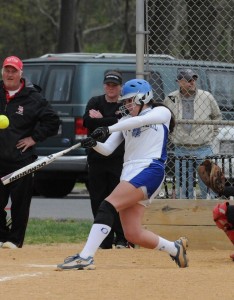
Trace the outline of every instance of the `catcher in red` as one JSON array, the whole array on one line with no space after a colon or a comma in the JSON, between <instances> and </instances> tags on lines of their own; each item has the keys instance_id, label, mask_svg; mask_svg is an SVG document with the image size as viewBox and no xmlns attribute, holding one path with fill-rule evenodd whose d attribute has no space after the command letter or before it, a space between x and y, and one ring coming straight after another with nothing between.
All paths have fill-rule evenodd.
<instances>
[{"instance_id":1,"label":"catcher in red","mask_svg":"<svg viewBox=\"0 0 234 300\"><path fill-rule=\"evenodd\" d=\"M223 229L226 234L233 244L234 246L234 205L230 205L229 202L223 202L225 203L218 204L214 207L213 212L213 218L218 228ZM230 258L234 260L234 254L233 252L230 256Z\"/></svg>"},{"instance_id":2,"label":"catcher in red","mask_svg":"<svg viewBox=\"0 0 234 300\"><path fill-rule=\"evenodd\" d=\"M223 172L219 166L210 160L206 159L198 168L198 173L201 178L208 188L212 189L216 193L220 196L231 197L229 196L234 196L234 186L225 186L225 177ZM233 244L234 244L234 205L230 205L229 202L225 202L216 205L213 210L213 219L216 224L218 228L222 229ZM234 260L234 253L230 255L230 258Z\"/></svg>"}]
</instances>

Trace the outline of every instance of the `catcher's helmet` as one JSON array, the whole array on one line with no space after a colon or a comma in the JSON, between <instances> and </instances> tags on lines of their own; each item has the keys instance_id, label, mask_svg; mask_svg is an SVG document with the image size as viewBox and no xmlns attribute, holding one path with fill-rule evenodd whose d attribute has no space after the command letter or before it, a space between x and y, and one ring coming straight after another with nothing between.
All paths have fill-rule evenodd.
<instances>
[{"instance_id":1,"label":"catcher's helmet","mask_svg":"<svg viewBox=\"0 0 234 300\"><path fill-rule=\"evenodd\" d=\"M140 105L148 103L153 97L152 87L151 86L146 80L140 79L133 79L128 81L123 85L122 90L122 95L119 99L119 102L121 102L125 100L125 99L134 98L133 100L136 104Z\"/></svg>"}]
</instances>

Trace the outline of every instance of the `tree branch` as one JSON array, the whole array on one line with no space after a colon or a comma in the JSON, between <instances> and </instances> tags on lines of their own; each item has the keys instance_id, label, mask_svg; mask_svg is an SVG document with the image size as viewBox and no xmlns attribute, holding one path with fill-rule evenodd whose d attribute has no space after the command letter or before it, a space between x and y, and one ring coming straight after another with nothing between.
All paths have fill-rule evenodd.
<instances>
[{"instance_id":1,"label":"tree branch","mask_svg":"<svg viewBox=\"0 0 234 300\"><path fill-rule=\"evenodd\" d=\"M83 35L85 35L89 34L93 32L100 31L104 29L110 28L111 27L118 22L119 24L122 19L120 18L118 18L114 21L104 25L98 26L84 30L83 33Z\"/></svg>"},{"instance_id":2,"label":"tree branch","mask_svg":"<svg viewBox=\"0 0 234 300\"><path fill-rule=\"evenodd\" d=\"M58 21L57 23L55 19L44 10L40 4L41 4L41 1L40 0L36 0L37 4L38 7L40 12L49 19L54 26L58 29L59 29L59 24Z\"/></svg>"}]
</instances>

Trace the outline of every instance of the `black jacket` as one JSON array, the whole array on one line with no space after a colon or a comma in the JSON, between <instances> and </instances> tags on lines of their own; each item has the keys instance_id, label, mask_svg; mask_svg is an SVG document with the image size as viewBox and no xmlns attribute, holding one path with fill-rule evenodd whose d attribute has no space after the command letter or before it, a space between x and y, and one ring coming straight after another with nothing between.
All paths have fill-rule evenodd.
<instances>
[{"instance_id":1,"label":"black jacket","mask_svg":"<svg viewBox=\"0 0 234 300\"><path fill-rule=\"evenodd\" d=\"M16 148L16 145L19 140L26 137L31 136L35 142L42 141L49 137L57 134L60 122L58 115L53 110L49 103L45 100L40 92L40 88L22 79L25 83L25 86L7 103L5 91L3 85L3 81L0 81L0 114L5 114L9 119L9 128L0 130L0 161L2 160L12 162L22 161L35 154L35 147L30 147L24 152L22 152Z\"/></svg>"},{"instance_id":2,"label":"black jacket","mask_svg":"<svg viewBox=\"0 0 234 300\"><path fill-rule=\"evenodd\" d=\"M96 128L104 126L110 126L118 122L119 117L120 119L119 108L120 104L115 102L113 103L105 101L105 95L96 96L91 98L87 104L85 113L83 117L84 122L83 124L88 130L88 134L91 134ZM92 149L87 150L88 156L88 162L96 160L111 160L113 163L113 159L118 159L123 160L124 148L124 142L109 156L104 156ZM89 117L89 110L92 109L99 110L103 116L103 118L93 118Z\"/></svg>"}]
</instances>

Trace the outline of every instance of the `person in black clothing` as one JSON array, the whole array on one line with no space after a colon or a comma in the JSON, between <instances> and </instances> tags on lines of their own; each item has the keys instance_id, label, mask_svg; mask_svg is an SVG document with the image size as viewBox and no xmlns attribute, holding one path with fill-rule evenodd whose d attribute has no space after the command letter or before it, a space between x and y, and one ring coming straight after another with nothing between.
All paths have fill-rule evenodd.
<instances>
[{"instance_id":1,"label":"person in black clothing","mask_svg":"<svg viewBox=\"0 0 234 300\"><path fill-rule=\"evenodd\" d=\"M124 144L122 143L114 152L111 156L103 156L92 149L88 149L88 155L89 177L88 188L90 196L92 211L94 218L102 201L112 192L119 182L123 164ZM121 116L119 109L119 105L117 102L120 95L122 82L122 77L120 73L114 70L106 73L103 81L105 94L91 98L88 102L84 116L84 126L88 128L88 133L89 135L97 128L101 126L109 126L115 124ZM114 243L116 248L124 248L129 246L125 238L120 220L118 214L116 213L114 228L101 245L100 248L105 249L111 249Z\"/></svg>"},{"instance_id":2,"label":"person in black clothing","mask_svg":"<svg viewBox=\"0 0 234 300\"><path fill-rule=\"evenodd\" d=\"M28 82L22 77L23 69L23 63L17 56L10 56L5 59L3 63L2 74L3 79L0 83L0 114L4 114L8 117L10 122L9 127L0 131L0 178L35 161L36 157L34 147L37 142L45 140L46 138L57 134L60 122L58 115L52 109L49 103L43 97L40 93L40 88ZM29 174L5 186L0 182L0 247L12 249L15 248L22 248L29 216L30 206L33 190L33 175ZM5 209L10 196L11 202L11 212L12 224L10 229L6 224L6 218L7 214Z\"/></svg>"}]
</instances>

